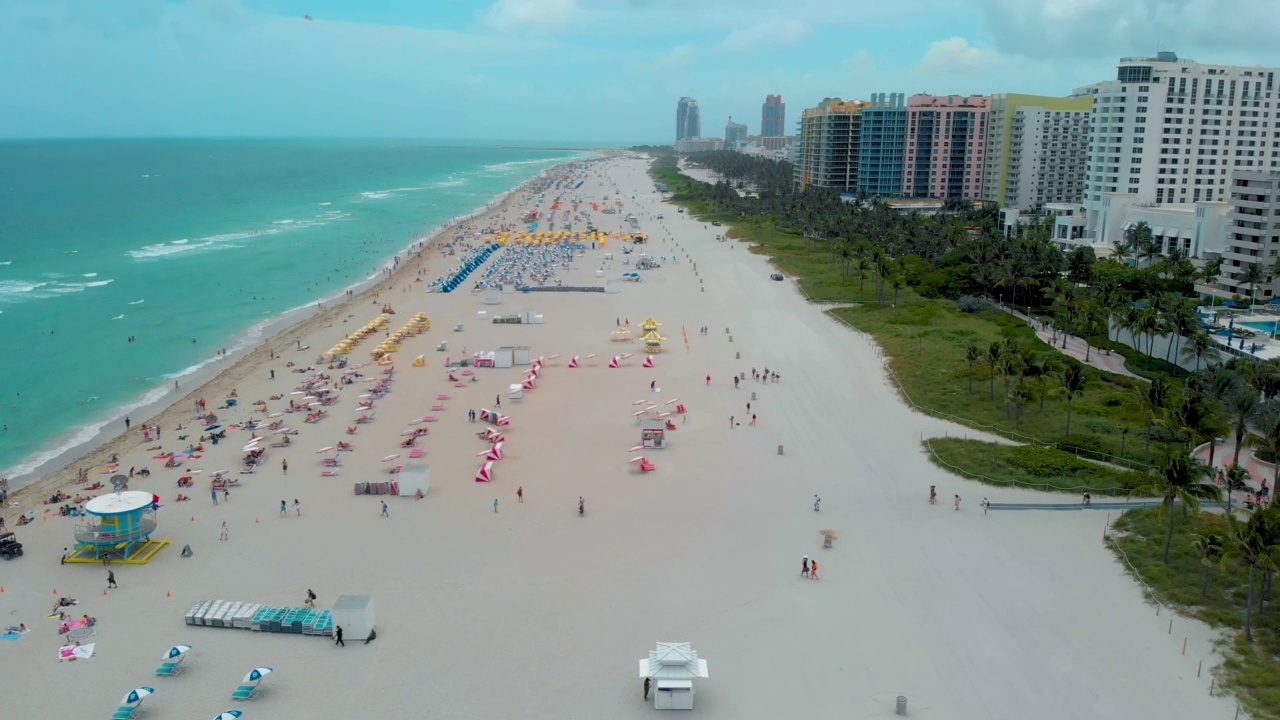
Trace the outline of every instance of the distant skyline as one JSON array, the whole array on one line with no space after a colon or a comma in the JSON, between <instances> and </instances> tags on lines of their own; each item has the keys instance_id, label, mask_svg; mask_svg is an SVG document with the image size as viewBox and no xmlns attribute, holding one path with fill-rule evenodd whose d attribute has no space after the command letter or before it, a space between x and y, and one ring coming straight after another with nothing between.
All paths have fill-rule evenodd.
<instances>
[{"instance_id":1,"label":"distant skyline","mask_svg":"<svg viewBox=\"0 0 1280 720\"><path fill-rule=\"evenodd\" d=\"M1280 34L1280 3L1232 0L902 0L891 3L754 0L461 0L424 3L402 0L6 0L0 4L0 86L5 88L0 137L185 136L367 136L670 144L673 106L682 95L698 98L704 128L722 128L731 115L759 134L760 104L767 94L781 94L789 107L788 135L800 111L826 97L865 98L874 92L977 94L1004 92L1065 95L1077 86L1113 78L1117 59L1169 50L1204 63L1280 66L1272 39Z\"/></svg>"}]
</instances>

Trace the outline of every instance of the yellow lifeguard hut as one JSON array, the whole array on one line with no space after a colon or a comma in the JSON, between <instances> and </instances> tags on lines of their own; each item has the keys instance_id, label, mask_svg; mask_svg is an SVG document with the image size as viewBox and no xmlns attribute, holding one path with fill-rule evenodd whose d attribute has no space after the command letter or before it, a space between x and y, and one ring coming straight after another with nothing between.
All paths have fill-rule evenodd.
<instances>
[{"instance_id":1,"label":"yellow lifeguard hut","mask_svg":"<svg viewBox=\"0 0 1280 720\"><path fill-rule=\"evenodd\" d=\"M650 333L656 331L662 324L651 317L644 320L640 325L641 330L646 333Z\"/></svg>"},{"instance_id":2,"label":"yellow lifeguard hut","mask_svg":"<svg viewBox=\"0 0 1280 720\"><path fill-rule=\"evenodd\" d=\"M661 343L667 339L659 335L655 330L651 330L644 335L642 339L645 344L646 352L653 354L662 352Z\"/></svg>"}]
</instances>

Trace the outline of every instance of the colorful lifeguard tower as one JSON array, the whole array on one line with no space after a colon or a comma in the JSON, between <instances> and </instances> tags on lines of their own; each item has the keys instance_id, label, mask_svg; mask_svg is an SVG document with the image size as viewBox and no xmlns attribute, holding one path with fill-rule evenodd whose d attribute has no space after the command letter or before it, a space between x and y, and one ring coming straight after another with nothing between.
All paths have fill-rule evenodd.
<instances>
[{"instance_id":1,"label":"colorful lifeguard tower","mask_svg":"<svg viewBox=\"0 0 1280 720\"><path fill-rule=\"evenodd\" d=\"M646 352L653 354L662 353L662 343L666 338L658 334L655 329L646 333L642 339L645 344Z\"/></svg>"},{"instance_id":2,"label":"colorful lifeguard tower","mask_svg":"<svg viewBox=\"0 0 1280 720\"><path fill-rule=\"evenodd\" d=\"M647 317L640 325L640 330L645 333L655 332L662 324L651 317Z\"/></svg>"},{"instance_id":3,"label":"colorful lifeguard tower","mask_svg":"<svg viewBox=\"0 0 1280 720\"><path fill-rule=\"evenodd\" d=\"M145 564L162 548L168 544L168 540L154 540L150 537L157 529L153 494L140 491L124 491L102 495L85 502L84 509L89 520L75 526L75 548L66 561L84 563L108 561L130 564Z\"/></svg>"}]
</instances>

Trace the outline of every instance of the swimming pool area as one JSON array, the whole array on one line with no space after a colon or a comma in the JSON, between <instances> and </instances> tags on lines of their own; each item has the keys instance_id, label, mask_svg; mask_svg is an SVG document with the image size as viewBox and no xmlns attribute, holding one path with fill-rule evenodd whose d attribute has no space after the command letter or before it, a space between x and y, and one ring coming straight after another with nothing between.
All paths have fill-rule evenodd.
<instances>
[{"instance_id":1,"label":"swimming pool area","mask_svg":"<svg viewBox=\"0 0 1280 720\"><path fill-rule=\"evenodd\" d=\"M1265 321L1257 320L1239 320L1234 324L1245 327L1250 329L1268 334L1274 334L1276 331L1277 320L1269 320Z\"/></svg>"}]
</instances>

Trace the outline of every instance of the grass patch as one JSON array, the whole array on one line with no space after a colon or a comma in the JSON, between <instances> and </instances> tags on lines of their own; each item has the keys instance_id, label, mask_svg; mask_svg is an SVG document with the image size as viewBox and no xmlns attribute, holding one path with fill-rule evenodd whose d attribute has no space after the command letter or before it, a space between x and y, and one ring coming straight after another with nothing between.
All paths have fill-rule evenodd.
<instances>
[{"instance_id":1,"label":"grass patch","mask_svg":"<svg viewBox=\"0 0 1280 720\"><path fill-rule=\"evenodd\" d=\"M1178 511L1170 563L1166 566L1161 560L1168 519L1161 519L1156 509L1126 511L1115 523L1114 543L1134 568L1140 580L1153 588L1157 599L1213 626L1236 631L1223 650L1226 660L1219 674L1222 685L1235 692L1242 705L1258 720L1280 720L1280 611L1273 596L1267 600L1261 613L1255 612L1254 629L1255 642L1251 645L1243 640L1244 607L1247 590L1248 569L1237 565L1208 567L1208 582L1205 586L1205 567L1192 543L1195 535L1226 534L1225 519L1217 513L1200 513L1184 519Z\"/></svg>"},{"instance_id":2,"label":"grass patch","mask_svg":"<svg viewBox=\"0 0 1280 720\"><path fill-rule=\"evenodd\" d=\"M1079 458L1072 454L1051 448L1026 445L1010 446L971 439L951 438L934 438L924 442L931 451L930 459L944 469L994 485L1013 485L1043 489L1051 488L1078 494L1087 489L1096 495L1128 495L1132 489L1145 483L1143 474L1135 471L1121 471Z\"/></svg>"},{"instance_id":3,"label":"grass patch","mask_svg":"<svg viewBox=\"0 0 1280 720\"><path fill-rule=\"evenodd\" d=\"M1065 442L1072 449L1096 458L1123 457L1136 466L1145 460L1145 423L1134 397L1140 381L1088 368L1086 390L1073 400L1072 437L1066 438L1066 403L1047 382L1041 399L1025 405L1020 420L1007 404L1003 379L995 378L995 399L991 398L990 370L982 363L973 368L973 393L969 393L970 369L965 359L966 349L974 344L984 352L993 343L1015 338L1022 347L1060 358L1061 354L1036 337L1033 330L1017 318L997 310L968 313L957 310L953 301L923 298L905 286L896 296L889 286L883 306L878 300L875 279L847 273L824 241L805 238L778 226L771 218L707 213L704 203L691 200L687 193L695 181L676 170L673 157L664 156L654 163L653 176L673 193L673 202L701 220L725 222L725 233L732 239L751 243L752 252L768 256L813 302L849 305L831 310L833 317L873 336L890 358L890 367L912 404L920 410L976 428L1029 442L1048 444ZM1152 444L1153 457L1160 448L1158 441Z\"/></svg>"}]
</instances>

